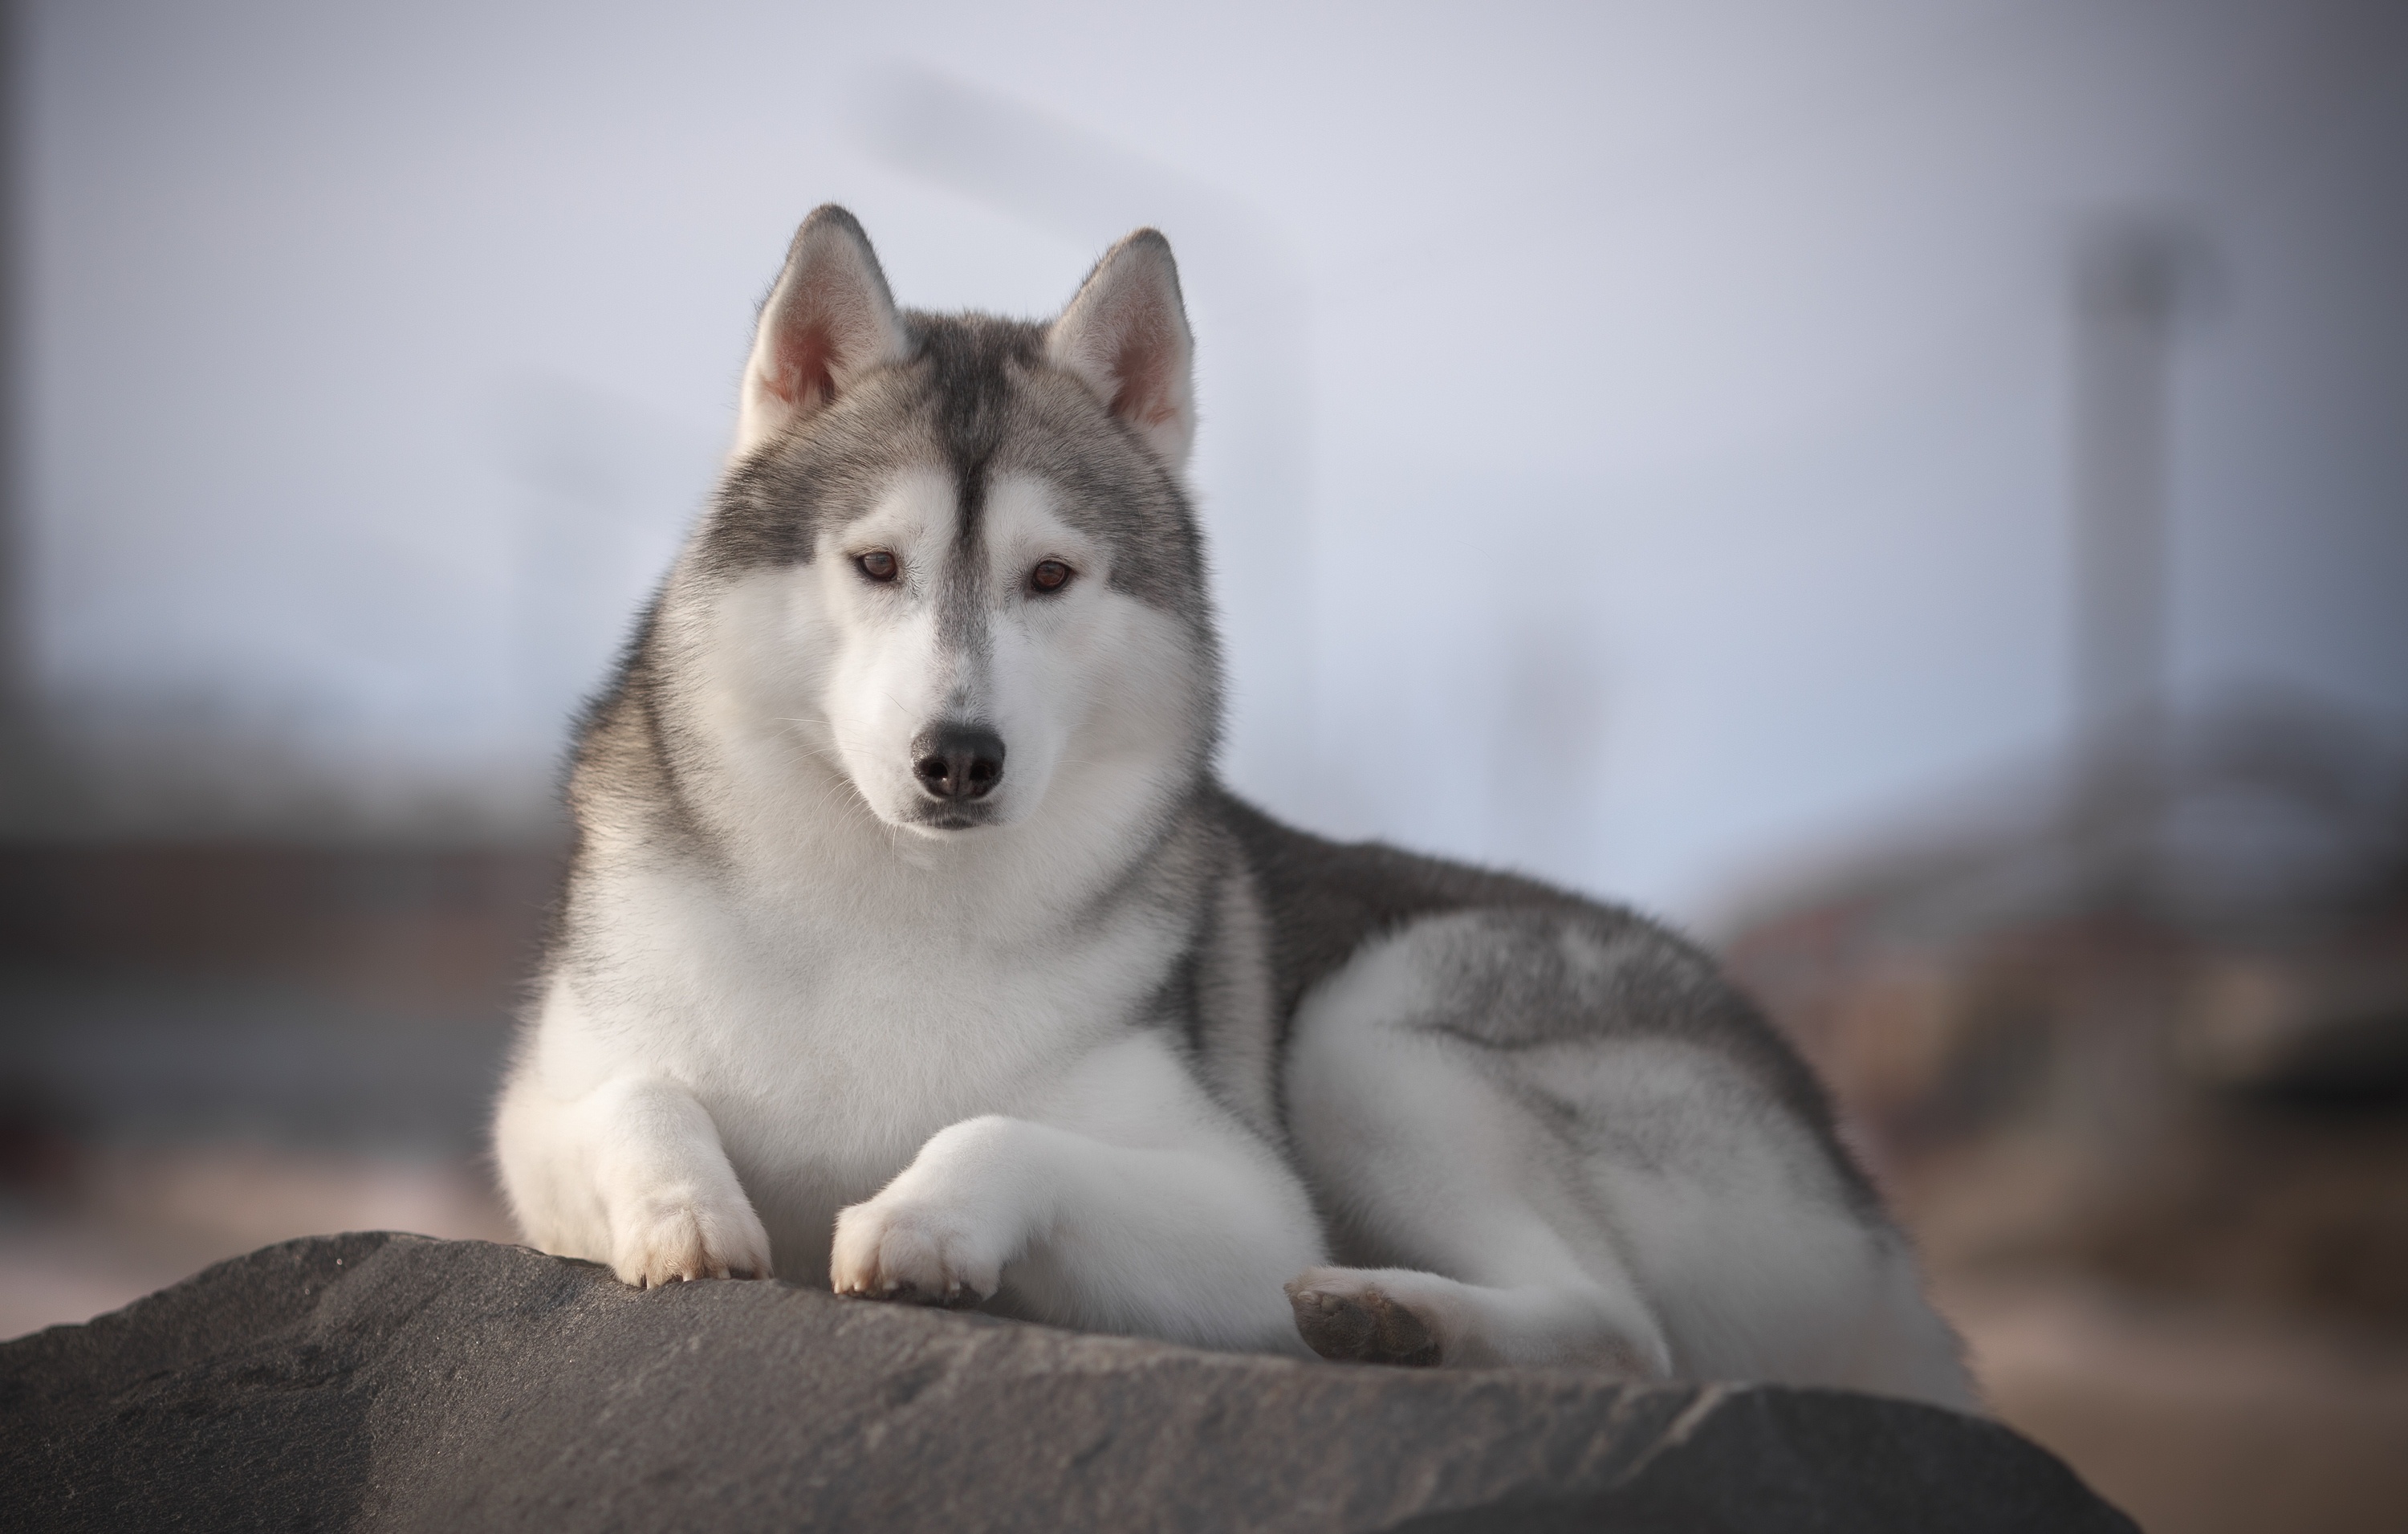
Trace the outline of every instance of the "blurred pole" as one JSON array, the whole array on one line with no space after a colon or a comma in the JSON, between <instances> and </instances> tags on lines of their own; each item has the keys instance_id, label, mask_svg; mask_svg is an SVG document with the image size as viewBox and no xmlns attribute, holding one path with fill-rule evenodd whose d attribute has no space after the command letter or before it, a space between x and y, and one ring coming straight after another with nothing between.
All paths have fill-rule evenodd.
<instances>
[{"instance_id":1,"label":"blurred pole","mask_svg":"<svg viewBox=\"0 0 2408 1534\"><path fill-rule=\"evenodd\" d=\"M15 0L0 0L0 829L16 829L34 812L38 764L36 701L31 665L28 538L26 534L22 408L24 169L23 7Z\"/></svg>"},{"instance_id":2,"label":"blurred pole","mask_svg":"<svg viewBox=\"0 0 2408 1534\"><path fill-rule=\"evenodd\" d=\"M2129 221L2100 231L2078 254L2074 273L2074 678L2079 770L2076 812L2086 840L2108 866L2099 870L2116 885L2146 880L2154 834L2152 806L2160 795L2168 644L2168 412L2170 349L2177 308L2197 256L2190 240L2168 227Z\"/></svg>"}]
</instances>

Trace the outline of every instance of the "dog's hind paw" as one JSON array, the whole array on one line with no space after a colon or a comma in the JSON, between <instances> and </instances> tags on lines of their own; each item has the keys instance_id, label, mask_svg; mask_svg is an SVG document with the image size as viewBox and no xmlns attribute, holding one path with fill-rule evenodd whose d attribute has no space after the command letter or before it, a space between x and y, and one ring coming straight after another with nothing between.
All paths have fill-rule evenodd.
<instances>
[{"instance_id":1,"label":"dog's hind paw","mask_svg":"<svg viewBox=\"0 0 2408 1534\"><path fill-rule=\"evenodd\" d=\"M1300 1336L1317 1353L1330 1360L1417 1367L1436 1366L1441 1360L1441 1349L1437 1337L1424 1319L1385 1293L1364 1273L1325 1269L1311 1270L1285 1285Z\"/></svg>"}]
</instances>

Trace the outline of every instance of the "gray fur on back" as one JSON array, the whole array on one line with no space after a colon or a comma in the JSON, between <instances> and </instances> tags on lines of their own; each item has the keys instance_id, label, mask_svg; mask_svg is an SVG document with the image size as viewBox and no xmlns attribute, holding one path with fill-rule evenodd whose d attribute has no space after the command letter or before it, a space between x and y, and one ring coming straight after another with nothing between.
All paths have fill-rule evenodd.
<instances>
[{"instance_id":1,"label":"gray fur on back","mask_svg":"<svg viewBox=\"0 0 2408 1534\"><path fill-rule=\"evenodd\" d=\"M1484 941L1451 945L1452 991L1486 997L1487 1006L1455 1032L1466 1041L1500 1052L1614 1035L1651 1034L1690 1042L1735 1064L1809 1132L1829 1158L1854 1207L1869 1217L1878 1211L1878 1197L1838 1136L1832 1110L1818 1081L1748 998L1726 979L1711 957L1669 929L1626 908L1593 902L1526 878L1407 853L1380 843L1340 844L1289 827L1217 788L1207 801L1244 851L1248 874L1264 906L1281 1038L1305 995L1370 942L1431 917L1481 912Z\"/></svg>"}]
</instances>

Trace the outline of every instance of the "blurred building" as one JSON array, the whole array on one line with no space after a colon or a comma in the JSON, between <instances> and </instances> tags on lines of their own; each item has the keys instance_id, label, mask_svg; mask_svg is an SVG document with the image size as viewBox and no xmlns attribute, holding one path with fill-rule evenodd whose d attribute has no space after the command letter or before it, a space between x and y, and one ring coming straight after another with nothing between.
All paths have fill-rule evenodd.
<instances>
[{"instance_id":1,"label":"blurred building","mask_svg":"<svg viewBox=\"0 0 2408 1534\"><path fill-rule=\"evenodd\" d=\"M2260 705L2183 730L2145 761L2090 762L1987 830L1861 865L1756 914L1730 947L1731 961L1824 1072L1861 1151L1933 1265L1942 1300L1971 1335L1985 1381L2009 1419L2057 1445L2151 1527L2383 1528L2408 1499L2408 764L2345 722L2302 709Z\"/></svg>"},{"instance_id":2,"label":"blurred building","mask_svg":"<svg viewBox=\"0 0 2408 1534\"><path fill-rule=\"evenodd\" d=\"M408 1228L444 1235L509 1239L483 1165L483 1126L557 868L552 847L198 839L100 842L14 840L0 844L0 1335L109 1310L222 1257L295 1235L351 1228Z\"/></svg>"}]
</instances>

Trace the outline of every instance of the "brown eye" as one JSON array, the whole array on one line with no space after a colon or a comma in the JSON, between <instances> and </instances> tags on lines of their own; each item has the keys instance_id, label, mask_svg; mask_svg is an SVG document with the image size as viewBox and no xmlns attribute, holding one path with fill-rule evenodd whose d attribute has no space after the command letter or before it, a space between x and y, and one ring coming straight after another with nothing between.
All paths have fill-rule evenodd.
<instances>
[{"instance_id":1,"label":"brown eye","mask_svg":"<svg viewBox=\"0 0 2408 1534\"><path fill-rule=\"evenodd\" d=\"M865 577L873 581L882 583L893 581L898 572L898 563L891 552L880 549L856 556L855 563Z\"/></svg>"},{"instance_id":2,"label":"brown eye","mask_svg":"<svg viewBox=\"0 0 2408 1534\"><path fill-rule=\"evenodd\" d=\"M1072 574L1070 567L1061 561L1049 559L1035 566L1030 575L1030 583L1035 590L1041 593L1050 593L1059 590L1068 582Z\"/></svg>"}]
</instances>

